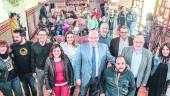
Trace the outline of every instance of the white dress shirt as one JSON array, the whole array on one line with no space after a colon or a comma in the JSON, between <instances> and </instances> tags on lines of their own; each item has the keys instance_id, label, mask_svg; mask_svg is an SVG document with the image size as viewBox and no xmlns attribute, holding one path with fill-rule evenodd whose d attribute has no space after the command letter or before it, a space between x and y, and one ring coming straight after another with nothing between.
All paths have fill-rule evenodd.
<instances>
[{"instance_id":1,"label":"white dress shirt","mask_svg":"<svg viewBox=\"0 0 170 96\"><path fill-rule=\"evenodd\" d=\"M128 38L125 40L124 41L121 37L119 43L119 48L118 55L121 55L122 51L124 47L128 47L129 45Z\"/></svg>"},{"instance_id":2,"label":"white dress shirt","mask_svg":"<svg viewBox=\"0 0 170 96\"><path fill-rule=\"evenodd\" d=\"M131 70L134 75L135 79L137 77L139 68L142 60L142 51L139 53L137 54L134 50L132 57L131 66Z\"/></svg>"},{"instance_id":3,"label":"white dress shirt","mask_svg":"<svg viewBox=\"0 0 170 96\"><path fill-rule=\"evenodd\" d=\"M96 78L98 76L99 66L99 53L98 46L95 47L96 59ZM91 59L92 57L92 49L93 51L92 46L90 46L91 52Z\"/></svg>"}]
</instances>

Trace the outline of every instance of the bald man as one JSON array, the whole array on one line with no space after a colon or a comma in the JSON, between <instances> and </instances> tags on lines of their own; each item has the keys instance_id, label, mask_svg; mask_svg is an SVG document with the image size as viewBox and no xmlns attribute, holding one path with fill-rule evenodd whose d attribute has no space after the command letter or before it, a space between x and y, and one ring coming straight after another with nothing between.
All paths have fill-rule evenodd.
<instances>
[{"instance_id":1,"label":"bald man","mask_svg":"<svg viewBox=\"0 0 170 96\"><path fill-rule=\"evenodd\" d=\"M104 70L102 77L101 83L100 96L134 96L136 88L135 80L132 72L126 67L126 63L124 57L120 56L119 55L116 59L115 66L110 67ZM119 86L116 85L119 84ZM108 79L109 78L111 79ZM117 82L118 81L120 82ZM120 91L117 91L118 90Z\"/></svg>"},{"instance_id":2,"label":"bald man","mask_svg":"<svg viewBox=\"0 0 170 96\"><path fill-rule=\"evenodd\" d=\"M134 38L133 42L133 46L127 47L123 49L121 55L124 56L125 59L127 63L127 65L128 63L130 67L132 72L133 73L136 80L137 89L146 87L147 82L150 75L151 68L152 58L152 53L148 50L144 48L143 49L144 41L144 37L142 35L138 35ZM136 94L137 96L137 91Z\"/></svg>"},{"instance_id":3,"label":"bald man","mask_svg":"<svg viewBox=\"0 0 170 96\"><path fill-rule=\"evenodd\" d=\"M80 86L81 86L80 91L80 92L79 96L86 96L86 95L88 88L90 89L89 92L89 96L95 96L98 94L99 90L99 82L104 69L106 66L105 61L106 63L106 59L107 60L113 64L114 64L115 58L111 55L107 46L107 45L100 43L98 43L99 38L98 36L98 32L95 30L90 30L88 36L88 41L90 42L81 45L79 46L78 51L75 57L75 59L73 59L75 64L75 72L76 84Z\"/></svg>"}]
</instances>

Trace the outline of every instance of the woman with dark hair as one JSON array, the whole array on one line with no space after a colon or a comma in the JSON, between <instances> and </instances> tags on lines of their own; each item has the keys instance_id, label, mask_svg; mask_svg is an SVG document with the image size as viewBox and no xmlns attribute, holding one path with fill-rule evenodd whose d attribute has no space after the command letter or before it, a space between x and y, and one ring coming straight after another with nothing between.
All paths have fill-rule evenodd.
<instances>
[{"instance_id":1,"label":"woman with dark hair","mask_svg":"<svg viewBox=\"0 0 170 96\"><path fill-rule=\"evenodd\" d=\"M96 15L91 15L91 18L88 18L87 21L87 28L90 30L94 29L98 29L99 25L99 23L95 16Z\"/></svg>"},{"instance_id":2,"label":"woman with dark hair","mask_svg":"<svg viewBox=\"0 0 170 96\"><path fill-rule=\"evenodd\" d=\"M9 50L10 49L8 44L7 41L1 40L0 41L0 89L3 93L6 96L12 96L12 89L13 89L15 96L23 96L21 87L19 78L16 71L16 68L13 61L11 57L11 54Z\"/></svg>"},{"instance_id":3,"label":"woman with dark hair","mask_svg":"<svg viewBox=\"0 0 170 96\"><path fill-rule=\"evenodd\" d=\"M61 42L60 44L63 49L65 54L67 55L70 60L73 67L73 71L75 67L75 66L73 62L73 59L77 51L78 45L79 44L75 44L75 39L74 34L70 31L66 33L65 36L65 42ZM71 96L75 93L74 92L75 87L72 87L71 90Z\"/></svg>"},{"instance_id":4,"label":"woman with dark hair","mask_svg":"<svg viewBox=\"0 0 170 96\"><path fill-rule=\"evenodd\" d=\"M84 36L88 35L89 32L87 31L89 31L88 28L84 28L82 31L82 36Z\"/></svg>"},{"instance_id":5,"label":"woman with dark hair","mask_svg":"<svg viewBox=\"0 0 170 96\"><path fill-rule=\"evenodd\" d=\"M101 17L101 14L97 8L94 8L92 13L96 18L98 21Z\"/></svg>"},{"instance_id":6,"label":"woman with dark hair","mask_svg":"<svg viewBox=\"0 0 170 96\"><path fill-rule=\"evenodd\" d=\"M64 24L64 20L62 20L60 15L57 15L56 20L56 25L55 23L56 27L56 35L63 35L64 34L62 30L62 25Z\"/></svg>"},{"instance_id":7,"label":"woman with dark hair","mask_svg":"<svg viewBox=\"0 0 170 96\"><path fill-rule=\"evenodd\" d=\"M169 47L168 43L164 44L160 47L160 48L155 55L153 59L153 64L151 72L151 76L148 82L149 90L149 96L164 96L166 92L167 88L169 88L170 86L170 45Z\"/></svg>"},{"instance_id":8,"label":"woman with dark hair","mask_svg":"<svg viewBox=\"0 0 170 96\"><path fill-rule=\"evenodd\" d=\"M38 24L38 28L41 29L48 29L48 19L46 17L42 17L39 23Z\"/></svg>"},{"instance_id":9,"label":"woman with dark hair","mask_svg":"<svg viewBox=\"0 0 170 96\"><path fill-rule=\"evenodd\" d=\"M80 35L82 30L81 30L80 26L81 27L79 22L76 20L75 20L72 25L72 28L71 29L74 34L78 36Z\"/></svg>"},{"instance_id":10,"label":"woman with dark hair","mask_svg":"<svg viewBox=\"0 0 170 96\"><path fill-rule=\"evenodd\" d=\"M45 76L46 86L49 92L51 93L53 89L55 96L70 96L70 90L69 86L72 86L74 82L74 79L72 66L70 61L68 57L64 53L60 45L58 44L54 44L51 48L51 53L49 57L47 58L45 68Z\"/></svg>"},{"instance_id":11,"label":"woman with dark hair","mask_svg":"<svg viewBox=\"0 0 170 96\"><path fill-rule=\"evenodd\" d=\"M68 31L65 35L65 42L61 42L60 44L63 49L65 54L67 55L72 63L73 68L74 67L73 62L72 60L76 52L78 45L79 44L75 44L75 38L74 34L70 31Z\"/></svg>"}]
</instances>

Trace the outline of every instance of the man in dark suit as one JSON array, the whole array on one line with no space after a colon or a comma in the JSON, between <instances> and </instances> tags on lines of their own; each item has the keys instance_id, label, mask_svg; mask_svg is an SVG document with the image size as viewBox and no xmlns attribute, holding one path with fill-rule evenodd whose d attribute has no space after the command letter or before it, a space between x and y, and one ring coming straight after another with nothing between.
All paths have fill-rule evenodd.
<instances>
[{"instance_id":1,"label":"man in dark suit","mask_svg":"<svg viewBox=\"0 0 170 96\"><path fill-rule=\"evenodd\" d=\"M98 33L96 30L90 30L89 33L88 38L89 42L81 45L79 47L76 55L74 59L75 67L75 72L76 84L79 86L81 86L80 91L80 96L86 96L86 95L88 88L90 89L89 92L90 93L89 96L95 96L98 94L99 90L99 82L104 69L106 66L105 61L106 63L106 60L114 64L115 58L112 56L111 55L107 46L108 45L106 45L102 43L98 43L99 38Z\"/></svg>"},{"instance_id":2,"label":"man in dark suit","mask_svg":"<svg viewBox=\"0 0 170 96\"><path fill-rule=\"evenodd\" d=\"M112 39L110 45L109 49L112 55L112 56L116 57L121 54L122 51L124 47L127 47L133 45L133 38L129 37L128 36L128 27L124 25L125 26L121 26L119 30L119 35L121 36Z\"/></svg>"}]
</instances>

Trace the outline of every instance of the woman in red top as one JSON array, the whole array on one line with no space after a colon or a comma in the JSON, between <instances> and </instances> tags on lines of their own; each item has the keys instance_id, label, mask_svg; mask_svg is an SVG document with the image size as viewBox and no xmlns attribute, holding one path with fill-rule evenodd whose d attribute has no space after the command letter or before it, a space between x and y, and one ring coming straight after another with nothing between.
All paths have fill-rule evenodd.
<instances>
[{"instance_id":1,"label":"woman in red top","mask_svg":"<svg viewBox=\"0 0 170 96\"><path fill-rule=\"evenodd\" d=\"M96 18L97 19L99 20L101 17L101 13L96 9L98 8L94 8L93 11L93 13L92 13Z\"/></svg>"},{"instance_id":2,"label":"woman in red top","mask_svg":"<svg viewBox=\"0 0 170 96\"><path fill-rule=\"evenodd\" d=\"M72 86L74 82L73 69L69 59L64 53L60 45L58 44L54 44L51 49L51 53L49 57L48 57L46 61L45 72L45 76L46 86L49 92L51 93L53 89L55 96L70 96L70 86Z\"/></svg>"}]
</instances>

